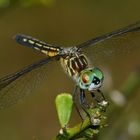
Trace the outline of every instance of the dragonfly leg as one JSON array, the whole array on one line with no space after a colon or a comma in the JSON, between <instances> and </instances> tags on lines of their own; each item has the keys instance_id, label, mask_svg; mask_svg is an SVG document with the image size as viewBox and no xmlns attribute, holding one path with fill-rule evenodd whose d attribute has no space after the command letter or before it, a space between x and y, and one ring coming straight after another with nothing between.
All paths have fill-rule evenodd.
<instances>
[{"instance_id":1,"label":"dragonfly leg","mask_svg":"<svg viewBox=\"0 0 140 140\"><path fill-rule=\"evenodd\" d=\"M103 100L98 103L98 105L99 105L104 109L102 110L106 111L106 107L110 104L109 103L106 99L102 91L98 89L97 91L100 93L103 99Z\"/></svg>"},{"instance_id":2,"label":"dragonfly leg","mask_svg":"<svg viewBox=\"0 0 140 140\"><path fill-rule=\"evenodd\" d=\"M87 110L87 106L85 106L85 100L86 102L85 97L85 93L83 89L80 89L80 103L81 107L86 114L89 119L91 124L92 124L91 117L88 111ZM83 123L82 121L81 128L82 128Z\"/></svg>"},{"instance_id":3,"label":"dragonfly leg","mask_svg":"<svg viewBox=\"0 0 140 140\"><path fill-rule=\"evenodd\" d=\"M106 99L102 91L98 89L97 92L98 90L98 94L99 92L102 97L103 98L102 101L101 101L97 99L94 93L95 92L90 92L90 93L93 99L94 98L97 102L98 103L99 103L103 101L107 101L106 100Z\"/></svg>"},{"instance_id":4,"label":"dragonfly leg","mask_svg":"<svg viewBox=\"0 0 140 140\"><path fill-rule=\"evenodd\" d=\"M103 93L100 89L96 90L100 93L103 99L103 100L107 100L106 99Z\"/></svg>"},{"instance_id":5,"label":"dragonfly leg","mask_svg":"<svg viewBox=\"0 0 140 140\"><path fill-rule=\"evenodd\" d=\"M86 102L86 98L85 93L83 89L80 89L80 104L82 104L85 108L89 108L90 107L88 103Z\"/></svg>"},{"instance_id":6,"label":"dragonfly leg","mask_svg":"<svg viewBox=\"0 0 140 140\"><path fill-rule=\"evenodd\" d=\"M100 102L96 97L94 93L92 92L90 92L91 95L94 100L98 103Z\"/></svg>"},{"instance_id":7,"label":"dragonfly leg","mask_svg":"<svg viewBox=\"0 0 140 140\"><path fill-rule=\"evenodd\" d=\"M83 122L84 118L81 113L75 101L75 99L77 92L78 86L76 85L74 89L72 97L74 105L74 106L80 117Z\"/></svg>"}]
</instances>

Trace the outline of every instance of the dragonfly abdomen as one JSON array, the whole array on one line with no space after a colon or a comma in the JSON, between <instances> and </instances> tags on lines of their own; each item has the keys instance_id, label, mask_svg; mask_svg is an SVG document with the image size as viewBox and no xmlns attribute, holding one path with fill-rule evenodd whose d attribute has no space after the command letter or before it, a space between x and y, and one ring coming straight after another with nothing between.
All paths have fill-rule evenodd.
<instances>
[{"instance_id":1,"label":"dragonfly abdomen","mask_svg":"<svg viewBox=\"0 0 140 140\"><path fill-rule=\"evenodd\" d=\"M18 43L25 46L32 48L41 52L48 56L52 57L57 55L61 52L62 48L60 47L59 47L52 45L46 43L38 40L29 36L24 35L20 35L20 34L15 37L17 38L15 38Z\"/></svg>"}]
</instances>

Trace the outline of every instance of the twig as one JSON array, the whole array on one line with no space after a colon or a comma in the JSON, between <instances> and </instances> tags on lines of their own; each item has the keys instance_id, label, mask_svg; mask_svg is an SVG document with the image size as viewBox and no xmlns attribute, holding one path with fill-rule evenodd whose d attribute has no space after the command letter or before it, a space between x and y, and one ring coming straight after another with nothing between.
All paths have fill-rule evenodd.
<instances>
[{"instance_id":1,"label":"twig","mask_svg":"<svg viewBox=\"0 0 140 140\"><path fill-rule=\"evenodd\" d=\"M91 108L89 111L89 113L91 117L91 118L90 120L87 116L85 119L86 120L82 121L84 122L77 125L72 128L67 128L61 129L59 133L53 140L74 140L72 139L76 138L80 136L81 137L88 129L93 128L91 129L96 131L95 132L101 128L105 126L105 122L106 118L104 115L104 109L107 107L105 106L98 105L96 108ZM91 124L92 121L92 126Z\"/></svg>"}]
</instances>

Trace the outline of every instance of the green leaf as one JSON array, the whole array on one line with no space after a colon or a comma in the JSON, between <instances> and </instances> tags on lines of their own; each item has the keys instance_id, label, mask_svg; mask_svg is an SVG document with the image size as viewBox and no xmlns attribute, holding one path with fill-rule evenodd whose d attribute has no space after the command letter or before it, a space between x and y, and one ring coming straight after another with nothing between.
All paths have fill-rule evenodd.
<instances>
[{"instance_id":1,"label":"green leaf","mask_svg":"<svg viewBox=\"0 0 140 140\"><path fill-rule=\"evenodd\" d=\"M59 120L60 123L62 128L66 127L70 119L73 106L73 102L71 94L61 93L63 94L61 94L57 96L55 101L56 105L57 112Z\"/></svg>"}]
</instances>

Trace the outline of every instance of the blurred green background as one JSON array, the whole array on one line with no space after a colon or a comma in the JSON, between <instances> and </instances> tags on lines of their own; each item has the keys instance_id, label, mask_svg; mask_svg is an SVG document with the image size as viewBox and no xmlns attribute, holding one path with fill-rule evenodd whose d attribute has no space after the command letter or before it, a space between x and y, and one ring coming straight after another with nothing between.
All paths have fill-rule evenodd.
<instances>
[{"instance_id":1,"label":"blurred green background","mask_svg":"<svg viewBox=\"0 0 140 140\"><path fill-rule=\"evenodd\" d=\"M111 0L106 1L104 0L41 0L0 0L0 75L1 77L5 75L16 71L45 57L34 50L24 47L19 46L12 38L15 35L19 33L26 34L47 42L47 43L58 44L65 46L70 46L81 43L89 39L110 31L120 28L140 20L140 0L119 0L115 1ZM7 109L0 111L0 140L31 140L35 137L39 140L48 140L58 133L60 127L55 108L55 102L54 102L56 95L62 92L67 92L72 93L74 84L74 82L65 75L58 62L54 62L48 66L48 80L37 90L30 96L29 96L21 102ZM139 106L140 94L136 94L123 109L123 113L117 115L115 119L111 118L112 114L111 113L108 119L109 127L101 131L99 135L95 137L95 139L114 140L140 140L140 115ZM115 78L113 79L114 87L117 88L121 87L122 81L121 79L125 80L129 73L137 68L140 58L140 52L136 51L131 57L127 56L127 57L115 59L113 63L109 67L113 69L109 72L113 71L117 73ZM75 111L73 114L72 124L78 123L80 120ZM140 93L140 88L135 92ZM120 68L122 71L118 73L117 72ZM108 86L112 85L111 81ZM118 64L123 67L118 67Z\"/></svg>"}]
</instances>

